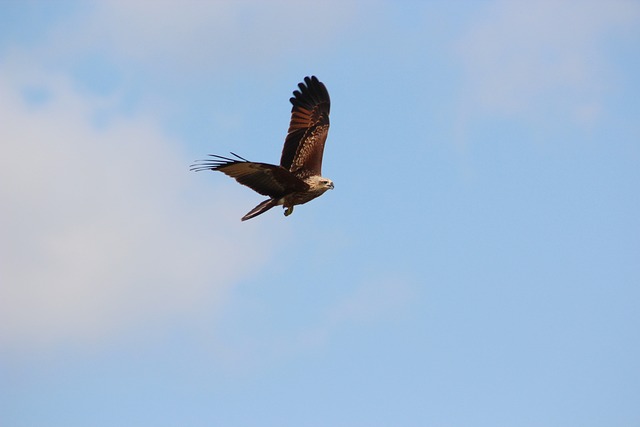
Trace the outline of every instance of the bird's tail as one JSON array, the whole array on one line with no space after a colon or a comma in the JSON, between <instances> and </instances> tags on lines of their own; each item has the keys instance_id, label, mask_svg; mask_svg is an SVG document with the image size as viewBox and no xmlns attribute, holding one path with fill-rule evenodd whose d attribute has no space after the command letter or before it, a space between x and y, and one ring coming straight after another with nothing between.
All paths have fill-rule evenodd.
<instances>
[{"instance_id":1,"label":"bird's tail","mask_svg":"<svg viewBox=\"0 0 640 427\"><path fill-rule=\"evenodd\" d=\"M248 220L265 212L273 207L277 205L277 199L267 199L258 205L249 212L243 217L242 216L242 221Z\"/></svg>"}]
</instances>

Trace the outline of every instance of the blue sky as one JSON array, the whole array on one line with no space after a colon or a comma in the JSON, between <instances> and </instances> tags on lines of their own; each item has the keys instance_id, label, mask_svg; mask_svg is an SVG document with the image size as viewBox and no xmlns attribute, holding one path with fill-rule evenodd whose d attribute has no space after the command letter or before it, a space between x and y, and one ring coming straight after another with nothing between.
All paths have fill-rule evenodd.
<instances>
[{"instance_id":1,"label":"blue sky","mask_svg":"<svg viewBox=\"0 0 640 427\"><path fill-rule=\"evenodd\" d=\"M4 2L0 2L0 204L0 426L557 426L634 426L640 423L640 93L640 3L634 1L334 2ZM332 97L332 122L322 171L337 188L285 218L279 208L242 224L239 219L263 198L221 174L188 172L189 163L208 154L235 152L254 161L277 162L288 125L291 93L304 76L314 74L325 83Z\"/></svg>"}]
</instances>

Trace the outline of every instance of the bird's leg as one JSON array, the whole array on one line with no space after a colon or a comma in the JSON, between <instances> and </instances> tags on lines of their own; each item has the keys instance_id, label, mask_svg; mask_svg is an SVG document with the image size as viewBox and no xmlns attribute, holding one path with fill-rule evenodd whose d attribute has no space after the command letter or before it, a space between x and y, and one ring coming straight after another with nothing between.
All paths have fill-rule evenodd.
<instances>
[{"instance_id":1,"label":"bird's leg","mask_svg":"<svg viewBox=\"0 0 640 427\"><path fill-rule=\"evenodd\" d=\"M285 207L285 210L284 215L287 216L291 215L293 211L293 206L287 206L289 207Z\"/></svg>"}]
</instances>

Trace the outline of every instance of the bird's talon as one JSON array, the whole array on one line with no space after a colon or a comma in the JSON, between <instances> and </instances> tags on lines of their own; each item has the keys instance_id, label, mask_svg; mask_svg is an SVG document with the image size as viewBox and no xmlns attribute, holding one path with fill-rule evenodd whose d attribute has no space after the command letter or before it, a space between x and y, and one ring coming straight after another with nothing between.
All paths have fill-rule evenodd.
<instances>
[{"instance_id":1,"label":"bird's talon","mask_svg":"<svg viewBox=\"0 0 640 427\"><path fill-rule=\"evenodd\" d=\"M289 207L288 206L285 210L284 215L287 216L291 215L293 211L293 206Z\"/></svg>"}]
</instances>

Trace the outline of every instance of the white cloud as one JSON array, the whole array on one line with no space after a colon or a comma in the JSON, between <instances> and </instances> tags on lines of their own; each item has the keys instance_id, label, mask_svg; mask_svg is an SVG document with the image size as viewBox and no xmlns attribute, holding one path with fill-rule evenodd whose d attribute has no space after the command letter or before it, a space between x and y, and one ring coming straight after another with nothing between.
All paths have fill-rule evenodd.
<instances>
[{"instance_id":1,"label":"white cloud","mask_svg":"<svg viewBox=\"0 0 640 427\"><path fill-rule=\"evenodd\" d=\"M559 112L577 120L592 119L602 109L597 105L602 92L606 87L606 44L608 36L637 25L640 14L638 3L626 1L601 2L596 0L577 3L572 1L546 1L530 2L505 0L492 3L485 12L484 18L459 41L458 51L464 63L467 85L462 88L465 103L473 110L477 109L507 115L545 111L555 114Z\"/></svg>"},{"instance_id":2,"label":"white cloud","mask_svg":"<svg viewBox=\"0 0 640 427\"><path fill-rule=\"evenodd\" d=\"M213 181L187 171L190 160L179 150L179 143L164 136L152 121L140 116L129 120L114 115L109 123L100 127L91 124L96 112L104 107L108 100L82 98L62 79L40 76L35 72L20 73L21 68L5 62L0 77L0 138L3 152L0 158L0 200L2 204L0 223L0 345L6 348L45 348L65 342L94 343L109 335L137 329L146 322L193 316L210 309L221 300L227 287L258 269L267 260L267 237L253 224L239 222L241 213L230 194L214 194ZM22 89L34 87L47 95L41 100L29 103L23 95Z\"/></svg>"}]
</instances>

